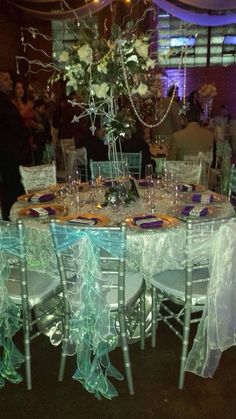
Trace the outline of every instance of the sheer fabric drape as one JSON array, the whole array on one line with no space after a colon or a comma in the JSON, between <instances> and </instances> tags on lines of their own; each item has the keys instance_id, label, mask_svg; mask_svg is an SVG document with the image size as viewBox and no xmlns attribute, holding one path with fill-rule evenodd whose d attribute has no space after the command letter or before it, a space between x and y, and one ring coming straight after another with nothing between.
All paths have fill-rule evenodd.
<instances>
[{"instance_id":1,"label":"sheer fabric drape","mask_svg":"<svg viewBox=\"0 0 236 419\"><path fill-rule=\"evenodd\" d=\"M210 251L210 281L208 291L206 306L195 337L193 346L189 354L185 370L198 374L203 377L212 377L217 368L223 351L236 344L236 246L236 220L233 220L228 223L220 227L219 231L211 235L207 241L200 246L193 249L193 255L197 260L199 252Z\"/></svg>"}]
</instances>

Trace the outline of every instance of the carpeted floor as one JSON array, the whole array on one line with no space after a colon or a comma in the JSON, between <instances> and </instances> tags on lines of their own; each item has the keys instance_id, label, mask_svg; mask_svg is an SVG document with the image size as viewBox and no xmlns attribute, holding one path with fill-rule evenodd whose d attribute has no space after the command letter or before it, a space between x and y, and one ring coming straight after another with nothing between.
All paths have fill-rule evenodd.
<instances>
[{"instance_id":1,"label":"carpeted floor","mask_svg":"<svg viewBox=\"0 0 236 419\"><path fill-rule=\"evenodd\" d=\"M158 328L158 344L156 349L150 348L150 339L146 340L146 351L140 351L138 343L130 345L135 387L135 396L129 396L127 389L126 382L114 382L119 392L119 396L112 400L99 400L84 390L79 382L74 381L71 377L74 371L75 357L68 358L64 383L58 383L57 378L59 355L59 348L52 347L46 337L41 337L32 343L33 365L33 389L29 391L25 390L25 382L15 385L8 382L0 392L0 419L7 419L55 419L134 419L138 418L175 419L203 418L232 419L236 417L236 348L231 348L223 354L219 367L213 379L203 379L190 373L186 375L185 389L181 391L177 390L178 360L180 345L176 337L163 326ZM121 352L118 347L111 356L112 361L118 369L123 370Z\"/></svg>"}]
</instances>

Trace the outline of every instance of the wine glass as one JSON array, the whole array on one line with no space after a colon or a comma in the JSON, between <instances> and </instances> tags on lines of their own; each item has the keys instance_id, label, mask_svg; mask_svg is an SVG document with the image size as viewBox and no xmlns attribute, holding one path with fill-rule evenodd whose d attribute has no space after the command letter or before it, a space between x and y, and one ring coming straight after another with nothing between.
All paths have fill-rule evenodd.
<instances>
[{"instance_id":1,"label":"wine glass","mask_svg":"<svg viewBox=\"0 0 236 419\"><path fill-rule=\"evenodd\" d=\"M152 164L146 164L145 169L145 179L150 183L152 182L153 178L153 168Z\"/></svg>"}]
</instances>

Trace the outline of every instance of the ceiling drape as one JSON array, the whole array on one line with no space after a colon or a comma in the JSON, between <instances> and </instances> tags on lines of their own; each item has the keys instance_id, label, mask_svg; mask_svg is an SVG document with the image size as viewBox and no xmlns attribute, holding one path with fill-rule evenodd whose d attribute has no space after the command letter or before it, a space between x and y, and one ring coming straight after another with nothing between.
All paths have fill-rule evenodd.
<instances>
[{"instance_id":1,"label":"ceiling drape","mask_svg":"<svg viewBox=\"0 0 236 419\"><path fill-rule=\"evenodd\" d=\"M153 3L163 9L168 13L180 19L188 22L197 24L201 26L221 26L236 23L236 13L230 14L218 15L196 12L184 9L183 7L173 5L170 1L164 0L153 0Z\"/></svg>"},{"instance_id":2,"label":"ceiling drape","mask_svg":"<svg viewBox=\"0 0 236 419\"><path fill-rule=\"evenodd\" d=\"M36 10L31 9L17 4L13 1L8 0L8 3L12 4L24 12L35 17L46 20L57 20L72 19L76 19L76 17L80 17L85 16L90 14L94 14L100 11L112 3L112 0L102 0L98 3L92 2L85 5L73 9L65 10L42 11Z\"/></svg>"},{"instance_id":3,"label":"ceiling drape","mask_svg":"<svg viewBox=\"0 0 236 419\"><path fill-rule=\"evenodd\" d=\"M180 3L183 3L187 5L202 9L213 10L231 10L236 9L236 0L181 0Z\"/></svg>"},{"instance_id":4,"label":"ceiling drape","mask_svg":"<svg viewBox=\"0 0 236 419\"><path fill-rule=\"evenodd\" d=\"M153 3L163 9L168 13L182 20L204 26L221 26L236 23L236 0L183 0L179 2L179 6L174 5L170 0L153 0ZM89 3L73 9L64 9L48 11L42 11L33 9L29 7L25 7L25 4L37 4L37 5L49 3L55 4L56 0L35 0L31 2L26 0L21 0L20 4L13 0L6 0L10 3L14 5L21 10L33 16L47 20L54 20L73 19L91 14L95 14L112 3L112 0L101 0L97 3L92 1ZM210 14L204 12L189 10L183 6L190 5L200 8L210 10L227 10L231 9L230 13L227 13L220 15L214 13ZM234 9L235 13L231 10Z\"/></svg>"}]
</instances>

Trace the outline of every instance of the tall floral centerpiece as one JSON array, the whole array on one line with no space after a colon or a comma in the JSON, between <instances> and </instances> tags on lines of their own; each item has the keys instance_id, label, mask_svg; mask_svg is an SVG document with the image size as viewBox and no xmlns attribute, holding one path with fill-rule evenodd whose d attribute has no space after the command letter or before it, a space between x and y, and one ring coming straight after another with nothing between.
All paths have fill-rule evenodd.
<instances>
[{"instance_id":1,"label":"tall floral centerpiece","mask_svg":"<svg viewBox=\"0 0 236 419\"><path fill-rule=\"evenodd\" d=\"M79 116L74 116L74 121L78 121L82 117L89 116L91 122L90 129L94 133L96 129L96 118L101 118L108 140L110 159L115 163L117 159L117 153L116 144L121 138L131 134L134 127L134 119L128 110L121 109L120 103L131 99L135 96L145 96L148 91L148 86L145 82L145 74L155 67L155 61L149 57L149 38L144 35L137 36L132 31L132 23L123 32L117 24L112 26L110 40L105 40L99 36L96 25L89 27L85 24L81 24L78 31L78 41L60 54L59 62L68 86L77 91L81 99L72 101L72 106L79 106L83 110ZM118 176L118 167L113 163L114 177Z\"/></svg>"},{"instance_id":2,"label":"tall floral centerpiece","mask_svg":"<svg viewBox=\"0 0 236 419\"><path fill-rule=\"evenodd\" d=\"M203 109L203 120L205 124L208 124L209 121L211 116L212 106L213 102L213 98L217 95L217 91L216 87L212 84L204 84L200 87L199 91L199 95Z\"/></svg>"}]
</instances>

